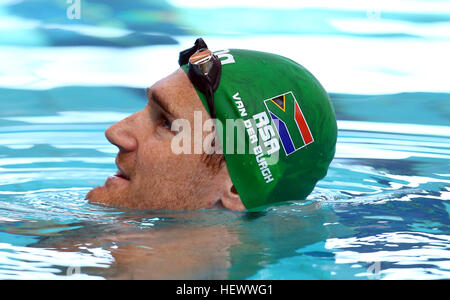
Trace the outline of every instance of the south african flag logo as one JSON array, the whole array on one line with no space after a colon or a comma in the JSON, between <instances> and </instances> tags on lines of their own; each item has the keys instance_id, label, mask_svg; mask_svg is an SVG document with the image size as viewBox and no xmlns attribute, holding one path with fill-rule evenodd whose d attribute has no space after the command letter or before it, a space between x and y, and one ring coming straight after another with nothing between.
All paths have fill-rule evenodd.
<instances>
[{"instance_id":1,"label":"south african flag logo","mask_svg":"<svg viewBox=\"0 0 450 300\"><path fill-rule=\"evenodd\" d=\"M298 150L314 142L314 139L310 130L307 122L298 102L292 92L288 92L263 101L276 128L281 142L287 156Z\"/></svg>"}]
</instances>

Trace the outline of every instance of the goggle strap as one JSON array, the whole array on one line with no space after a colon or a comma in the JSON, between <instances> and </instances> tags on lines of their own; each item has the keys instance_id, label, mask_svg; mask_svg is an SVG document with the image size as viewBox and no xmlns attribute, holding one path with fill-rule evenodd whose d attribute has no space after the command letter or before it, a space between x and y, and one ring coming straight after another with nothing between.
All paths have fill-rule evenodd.
<instances>
[{"instance_id":1,"label":"goggle strap","mask_svg":"<svg viewBox=\"0 0 450 300\"><path fill-rule=\"evenodd\" d=\"M211 85L208 89L208 93L206 95L210 112L210 115L212 119L214 119L216 118L216 114L214 102L214 90L213 92Z\"/></svg>"}]
</instances>

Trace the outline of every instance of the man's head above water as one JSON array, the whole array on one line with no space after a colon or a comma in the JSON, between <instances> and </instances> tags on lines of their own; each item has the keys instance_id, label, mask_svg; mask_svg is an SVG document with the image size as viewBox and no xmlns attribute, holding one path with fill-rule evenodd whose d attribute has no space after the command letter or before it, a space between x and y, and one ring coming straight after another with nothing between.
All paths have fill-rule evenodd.
<instances>
[{"instance_id":1,"label":"man's head above water","mask_svg":"<svg viewBox=\"0 0 450 300\"><path fill-rule=\"evenodd\" d=\"M115 161L119 171L117 175L109 177L103 186L96 187L87 194L86 198L93 202L139 209L190 209L209 208L219 204L233 210L244 210L245 208L233 187L223 156L219 154L175 154L172 150L171 143L176 133L171 130L171 123L175 120L180 118L188 120L193 124L194 111L202 111L203 121L210 118L187 75L181 68L167 77L160 80L147 90L148 102L144 109L109 127L105 133L108 140L120 149Z\"/></svg>"},{"instance_id":2,"label":"man's head above water","mask_svg":"<svg viewBox=\"0 0 450 300\"><path fill-rule=\"evenodd\" d=\"M103 186L94 188L86 196L91 202L136 209L193 209L223 207L233 210L243 210L282 201L305 199L315 186L316 182L325 176L329 165L334 155L337 132L335 115L327 94L316 79L305 68L286 58L273 54L244 50L227 50L210 53L202 40L197 40L195 46L182 52L180 56L180 69L160 80L146 90L148 102L144 109L109 127L105 133L108 140L119 148L116 160L117 174L108 178ZM203 123L214 124L214 128L204 131L205 125L196 126L199 116ZM179 134L183 133L182 143L186 151L179 151L173 148L180 141ZM214 59L215 65L198 65L208 61ZM203 151L191 151L199 145ZM221 150L213 153L207 150L212 148ZM199 79L195 72L202 72ZM184 125L179 126L180 119Z\"/></svg>"}]
</instances>

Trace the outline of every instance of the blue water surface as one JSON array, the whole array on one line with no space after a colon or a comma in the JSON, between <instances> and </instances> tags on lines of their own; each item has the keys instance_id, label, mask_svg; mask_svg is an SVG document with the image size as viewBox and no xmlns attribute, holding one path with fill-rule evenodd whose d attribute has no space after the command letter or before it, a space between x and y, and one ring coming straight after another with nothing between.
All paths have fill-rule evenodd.
<instances>
[{"instance_id":1,"label":"blue water surface","mask_svg":"<svg viewBox=\"0 0 450 300\"><path fill-rule=\"evenodd\" d=\"M0 1L0 279L143 279L450 279L450 86L448 82L450 43L450 8L445 1L393 1L388 5L323 2L309 6L285 2L286 7L275 9L268 4L257 7L249 1L226 4L211 0L207 7L199 7L197 1L81 1L81 19L68 18L66 1L15 1ZM103 133L108 126L143 108L146 102L144 89L177 68L178 52L190 46L200 34L212 49L245 48L278 53L289 57L311 70L328 90L336 112L339 130L336 156L327 175L308 198L290 202L256 213L221 210L180 211L135 211L91 205L84 198L86 193L117 171L114 162L117 149L106 140Z\"/></svg>"}]
</instances>

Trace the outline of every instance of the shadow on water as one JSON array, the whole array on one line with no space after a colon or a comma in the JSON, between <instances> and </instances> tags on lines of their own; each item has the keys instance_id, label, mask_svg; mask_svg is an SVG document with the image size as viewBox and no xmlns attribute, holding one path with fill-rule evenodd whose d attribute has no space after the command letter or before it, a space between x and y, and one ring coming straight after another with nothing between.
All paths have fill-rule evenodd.
<instances>
[{"instance_id":1,"label":"shadow on water","mask_svg":"<svg viewBox=\"0 0 450 300\"><path fill-rule=\"evenodd\" d=\"M266 266L277 263L279 259L298 256L320 257L333 260L334 254L320 247L298 252L297 249L308 249L309 244L324 244L326 239L336 235L336 227L332 231L321 225L336 219L331 210L320 208L320 203L298 202L291 206L282 206L259 213L238 213L221 210L209 210L197 212L130 212L95 222L80 222L67 224L53 223L49 221L3 223L0 228L1 234L28 236L30 243L32 236L40 236L24 248L16 247L15 251L26 252L36 260L43 260L54 253L69 253L74 259L71 263L58 258L40 270L64 276L69 266L78 266L84 275L121 279L138 279L142 278L161 279L180 278L223 279L227 278L244 279L253 276ZM308 270L308 277L326 278L325 270ZM40 258L33 249L45 249ZM87 258L77 254L85 253ZM347 231L340 229L341 233Z\"/></svg>"}]
</instances>

